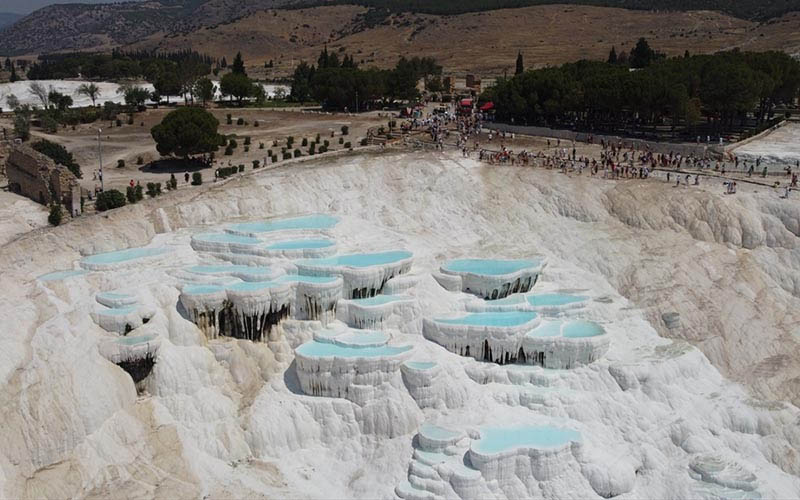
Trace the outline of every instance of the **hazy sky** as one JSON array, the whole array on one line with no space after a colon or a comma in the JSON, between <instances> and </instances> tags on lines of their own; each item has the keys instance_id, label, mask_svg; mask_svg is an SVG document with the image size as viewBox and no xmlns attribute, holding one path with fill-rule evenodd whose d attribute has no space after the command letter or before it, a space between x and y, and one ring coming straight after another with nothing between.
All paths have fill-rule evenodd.
<instances>
[{"instance_id":1,"label":"hazy sky","mask_svg":"<svg viewBox=\"0 0 800 500\"><path fill-rule=\"evenodd\" d=\"M111 3L111 0L0 0L0 12L10 12L23 14L27 14L44 6L57 3Z\"/></svg>"}]
</instances>

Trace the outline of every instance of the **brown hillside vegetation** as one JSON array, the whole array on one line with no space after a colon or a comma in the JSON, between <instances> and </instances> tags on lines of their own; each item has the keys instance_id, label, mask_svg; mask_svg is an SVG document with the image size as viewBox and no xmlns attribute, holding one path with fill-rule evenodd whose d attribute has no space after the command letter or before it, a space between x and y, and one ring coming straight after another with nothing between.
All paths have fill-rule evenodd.
<instances>
[{"instance_id":1,"label":"brown hillside vegetation","mask_svg":"<svg viewBox=\"0 0 800 500\"><path fill-rule=\"evenodd\" d=\"M617 51L630 49L639 37L646 37L653 47L670 55L711 52L738 47L744 50L784 50L790 53L800 52L800 13L791 13L764 23L756 23L709 11L681 12L652 12L588 6L550 5L447 16L399 14L376 26L365 26L363 15L367 9L353 6L335 6L296 10L261 11L229 23L200 29L184 35L154 35L131 47L169 49L190 48L219 57L230 57L240 49L249 65L259 65L273 59L278 66L269 73L256 76L285 77L299 60L313 60L326 43L331 50L344 50L362 64L383 67L391 66L402 55L432 55L450 72L475 71L482 74L498 75L512 70L517 50L522 50L527 67L558 64L583 58L601 59L606 57L611 47L616 45Z\"/></svg>"}]
</instances>

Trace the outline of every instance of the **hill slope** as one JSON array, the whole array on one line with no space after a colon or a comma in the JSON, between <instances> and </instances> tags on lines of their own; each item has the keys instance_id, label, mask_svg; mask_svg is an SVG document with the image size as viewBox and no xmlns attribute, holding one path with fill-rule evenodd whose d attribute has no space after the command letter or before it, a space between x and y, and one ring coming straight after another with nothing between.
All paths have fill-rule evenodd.
<instances>
[{"instance_id":1,"label":"hill slope","mask_svg":"<svg viewBox=\"0 0 800 500\"><path fill-rule=\"evenodd\" d=\"M201 29L231 22L265 9L306 7L306 11L314 7L357 7L364 11L358 24L362 31L390 23L392 18L405 13L440 16L495 14L499 9L524 8L533 6L556 5L550 0L447 0L434 2L414 0L251 0L244 2L234 0L146 0L112 4L75 4L53 5L36 11L0 33L0 55L15 55L74 50L104 50L146 38L158 33L174 35L191 33ZM745 0L733 2L724 0L562 0L562 4L574 5L578 8L593 6L633 9L642 12L662 13L697 12L702 9L723 12L740 19L765 21L792 11L800 10L800 0ZM535 22L536 18L526 19Z\"/></svg>"}]
</instances>

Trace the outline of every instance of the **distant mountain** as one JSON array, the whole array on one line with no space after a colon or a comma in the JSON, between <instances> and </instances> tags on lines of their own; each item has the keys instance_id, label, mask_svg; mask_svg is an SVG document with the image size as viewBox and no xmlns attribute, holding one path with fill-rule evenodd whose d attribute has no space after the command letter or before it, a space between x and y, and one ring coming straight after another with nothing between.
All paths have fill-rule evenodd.
<instances>
[{"instance_id":1,"label":"distant mountain","mask_svg":"<svg viewBox=\"0 0 800 500\"><path fill-rule=\"evenodd\" d=\"M19 14L13 13L0 12L0 30L6 27L11 25L24 16Z\"/></svg>"},{"instance_id":2,"label":"distant mountain","mask_svg":"<svg viewBox=\"0 0 800 500\"><path fill-rule=\"evenodd\" d=\"M69 50L105 50L134 42L159 32L175 35L230 21L256 11L292 4L295 0L168 0L147 0L105 4L56 4L37 10L0 32L0 55L36 54Z\"/></svg>"}]
</instances>

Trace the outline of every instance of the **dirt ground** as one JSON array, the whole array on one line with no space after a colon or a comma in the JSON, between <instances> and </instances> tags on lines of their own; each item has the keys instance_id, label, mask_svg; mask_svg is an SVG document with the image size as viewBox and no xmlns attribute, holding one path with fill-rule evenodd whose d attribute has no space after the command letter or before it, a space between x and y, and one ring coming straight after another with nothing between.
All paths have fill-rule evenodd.
<instances>
[{"instance_id":1,"label":"dirt ground","mask_svg":"<svg viewBox=\"0 0 800 500\"><path fill-rule=\"evenodd\" d=\"M295 139L292 151L297 148L307 155L308 147L300 146L304 137L312 141L318 133L321 139L330 141L329 151L345 148L339 141L350 142L355 147L366 134L368 128L383 125L389 120L387 113L372 112L357 115L304 112L298 109L286 110L220 108L210 110L220 122L219 133L236 138L238 145L232 156L224 156L224 147L216 153L215 167L244 164L249 171L255 159L263 163L270 149L281 159L281 147L285 147L287 138L292 135ZM98 122L60 130L57 134L46 134L36 129L32 130L33 140L39 137L64 145L74 155L83 172L82 186L91 191L101 183L94 174L99 168L98 141L98 128L102 130L100 137L105 188L124 189L131 180L144 185L148 182L166 182L174 172L183 184L183 174L186 170L185 165L166 162L153 163L160 159L149 131L172 109L162 108L135 114L133 125L126 125L126 116L122 115L123 125L118 127L108 122ZM204 181L213 180L213 169L202 169ZM0 126L11 128L10 118L0 119ZM245 152L244 137L251 137L249 152ZM342 136L341 126L349 127L348 136ZM227 125L227 114L231 114L233 125ZM239 117L245 119L245 125L236 125ZM118 168L118 160L124 160L125 167ZM278 141L278 147L273 147L274 141ZM140 156L143 164L137 164Z\"/></svg>"}]
</instances>

